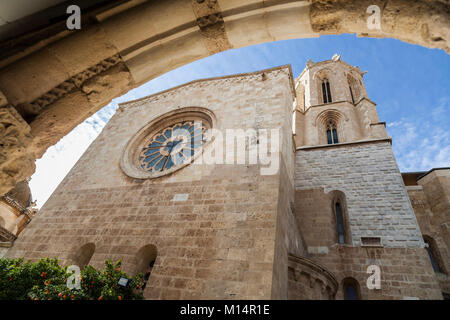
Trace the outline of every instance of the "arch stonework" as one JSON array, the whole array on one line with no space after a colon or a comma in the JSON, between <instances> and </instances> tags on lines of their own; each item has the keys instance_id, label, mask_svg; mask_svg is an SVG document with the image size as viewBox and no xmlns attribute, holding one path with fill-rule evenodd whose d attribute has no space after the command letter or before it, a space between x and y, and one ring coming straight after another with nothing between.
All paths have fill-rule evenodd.
<instances>
[{"instance_id":1,"label":"arch stonework","mask_svg":"<svg viewBox=\"0 0 450 320\"><path fill-rule=\"evenodd\" d=\"M96 246L93 242L90 242L85 244L80 247L74 248L72 254L70 258L71 263L80 266L78 267L83 267L87 266L90 262L95 252Z\"/></svg>"},{"instance_id":2,"label":"arch stonework","mask_svg":"<svg viewBox=\"0 0 450 320\"><path fill-rule=\"evenodd\" d=\"M302 257L298 257L291 254L288 257L288 299L293 300L334 300L338 289L338 283L334 275L323 266L309 259Z\"/></svg>"},{"instance_id":3,"label":"arch stonework","mask_svg":"<svg viewBox=\"0 0 450 320\"><path fill-rule=\"evenodd\" d=\"M344 122L349 120L348 118L336 109L328 109L323 111L316 117L315 121L315 125L319 131L317 132L319 139L319 143L324 145L327 144L326 138L327 122L331 120L336 124L336 128L338 133L339 140L341 143L346 141L345 137Z\"/></svg>"},{"instance_id":4,"label":"arch stonework","mask_svg":"<svg viewBox=\"0 0 450 320\"><path fill-rule=\"evenodd\" d=\"M280 0L267 1L259 0L246 1L224 0L174 0L165 2L151 1L135 1L98 12L94 17L95 23L75 32L65 30L0 58L0 194L4 194L18 182L31 175L35 171L34 160L41 157L48 148L56 143L77 125L115 98L153 78L180 66L224 50L278 40L316 37L326 34L354 33L364 37L390 37L432 48L439 48L450 53L450 6L447 0L390 0L312 0L308 1ZM370 15L366 11L370 5L378 5L381 11L381 30L368 30L367 20Z\"/></svg>"}]
</instances>

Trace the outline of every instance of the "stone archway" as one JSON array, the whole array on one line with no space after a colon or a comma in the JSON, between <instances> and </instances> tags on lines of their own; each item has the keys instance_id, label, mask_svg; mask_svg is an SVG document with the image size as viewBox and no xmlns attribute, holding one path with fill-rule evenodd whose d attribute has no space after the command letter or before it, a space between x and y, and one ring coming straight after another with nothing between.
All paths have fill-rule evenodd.
<instances>
[{"instance_id":1,"label":"stone archway","mask_svg":"<svg viewBox=\"0 0 450 320\"><path fill-rule=\"evenodd\" d=\"M390 37L432 48L440 48L450 53L450 6L447 0L302 0L251 0L247 1L225 0L179 0L157 1L130 0L96 10L90 17L94 22L75 32L63 30L2 57L0 61L0 194L4 194L18 182L31 175L35 171L34 161L42 156L49 146L53 145L80 123L116 97L141 84L177 67L221 51L277 40L314 37L326 34L354 33L364 37ZM381 30L370 30L367 25L367 8L374 4L380 8ZM14 40L9 49L14 49Z\"/></svg>"}]
</instances>

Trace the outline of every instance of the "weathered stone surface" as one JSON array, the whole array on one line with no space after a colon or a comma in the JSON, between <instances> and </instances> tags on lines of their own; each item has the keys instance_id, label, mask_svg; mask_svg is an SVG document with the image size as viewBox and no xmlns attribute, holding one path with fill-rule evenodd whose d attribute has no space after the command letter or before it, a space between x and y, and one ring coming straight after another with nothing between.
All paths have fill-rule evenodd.
<instances>
[{"instance_id":1,"label":"weathered stone surface","mask_svg":"<svg viewBox=\"0 0 450 320\"><path fill-rule=\"evenodd\" d=\"M34 208L34 203L32 200L30 189L28 185L28 181L24 180L17 185L5 195L0 197L0 247L9 247L13 245L14 241L17 237L36 214L38 210ZM3 255L0 249L0 257Z\"/></svg>"},{"instance_id":2,"label":"weathered stone surface","mask_svg":"<svg viewBox=\"0 0 450 320\"><path fill-rule=\"evenodd\" d=\"M227 50L233 48L229 42L224 25L224 21L222 15L222 11L217 0L212 0L202 1L192 0L192 4L193 10L197 18L197 23L205 40L208 51L212 54Z\"/></svg>"},{"instance_id":3,"label":"weathered stone surface","mask_svg":"<svg viewBox=\"0 0 450 320\"><path fill-rule=\"evenodd\" d=\"M34 156L30 147L32 139L30 126L25 122L12 105L0 106L0 190L0 194L4 194L14 187L18 181L22 181L33 173L35 169Z\"/></svg>"},{"instance_id":4,"label":"weathered stone surface","mask_svg":"<svg viewBox=\"0 0 450 320\"><path fill-rule=\"evenodd\" d=\"M442 296L440 288L435 274L430 266L429 258L427 252L422 248L370 248L335 246L330 248L329 254L315 254L309 257L317 263L326 267L336 278L339 284L339 290L335 298L339 300L344 299L343 288L343 279L350 277L358 281L360 290L360 299L365 300L401 300L407 297L413 297L425 300L441 300ZM367 281L370 275L367 271L370 265L376 265L380 267L381 275L380 289L369 289L367 285Z\"/></svg>"},{"instance_id":5,"label":"weathered stone surface","mask_svg":"<svg viewBox=\"0 0 450 320\"><path fill-rule=\"evenodd\" d=\"M31 122L31 133L33 137L33 141L31 147L37 158L41 157L49 146L57 143L61 137L66 135L77 125L85 119L96 112L100 107L109 103L112 96L119 96L132 87L132 79L127 69L123 64L119 63L106 71L93 76L84 82L80 82L79 89L72 90L69 94L59 99L50 105Z\"/></svg>"},{"instance_id":6,"label":"weathered stone surface","mask_svg":"<svg viewBox=\"0 0 450 320\"><path fill-rule=\"evenodd\" d=\"M441 270L437 273L438 281L443 292L450 292L450 228L449 218L450 210L450 169L445 168L443 169L433 170L417 180L410 183L405 183L412 205L423 235L433 242L436 247L432 249L436 260L435 262Z\"/></svg>"},{"instance_id":7,"label":"weathered stone surface","mask_svg":"<svg viewBox=\"0 0 450 320\"><path fill-rule=\"evenodd\" d=\"M324 188L326 193L337 189L345 193L351 231L351 237L355 246L361 245L359 238L375 236L380 237L385 247L424 247L422 236L408 197L389 142L381 142L361 145L329 147L298 151L296 155L296 178L295 185L297 190L317 188Z\"/></svg>"},{"instance_id":8,"label":"weathered stone surface","mask_svg":"<svg viewBox=\"0 0 450 320\"><path fill-rule=\"evenodd\" d=\"M98 137L89 147L6 256L34 259L55 255L66 264L91 264L98 267L107 259L123 259L125 272L136 273L146 263L155 258L145 295L150 299L344 299L345 284L352 282L360 299L442 299L442 292L448 292L448 263L440 261L448 258L449 170L435 170L420 178L409 197L396 163L383 123L379 121L375 106L368 98L359 71L334 56L331 60L317 63L309 62L305 70L295 82L288 66L246 74L194 81L151 96L122 104ZM142 150L141 141L181 119L190 119L194 109L211 126L224 133L226 129L280 129L279 150L273 152L280 165L270 176L261 173L262 164L192 163L161 175L134 174L129 168L140 170L141 160L133 156ZM102 88L109 86L108 78L120 64L82 83L80 90L69 93L77 97L63 97L46 109L57 117L71 117L76 106L69 103L78 99L84 105L103 103ZM36 137L35 151L42 152L51 142L43 132L48 129L60 134L65 128L45 121L52 115L47 115L31 124ZM433 247L440 269L434 271L421 232L427 232L437 240ZM380 288L370 288L367 283L373 266L380 268ZM332 99L324 97L323 80L330 82ZM252 149L264 141L250 138L245 145L246 150ZM304 94L302 102L295 101L295 92ZM230 153L230 141L226 140L224 153ZM294 124L297 137L295 149L292 128ZM328 131L337 130L333 142ZM412 208L417 211L421 229ZM429 206L416 208L426 202ZM68 123L79 121L69 118Z\"/></svg>"},{"instance_id":9,"label":"weathered stone surface","mask_svg":"<svg viewBox=\"0 0 450 320\"><path fill-rule=\"evenodd\" d=\"M419 1L399 0L386 1L382 0L359 0L355 1L341 0L313 0L311 6L311 24L314 31L325 34L355 33L359 36L367 37L390 37L432 48L439 48L450 52L450 13L449 2L445 0L423 0ZM367 20L370 14L365 11L372 5L376 5L380 8L381 20L381 30L370 30L367 26Z\"/></svg>"},{"instance_id":10,"label":"weathered stone surface","mask_svg":"<svg viewBox=\"0 0 450 320\"><path fill-rule=\"evenodd\" d=\"M338 290L339 284L332 273L328 272L323 266L317 264L310 260L303 257L297 257L293 255L289 255L289 269L288 273L289 277L289 281L288 296L290 300L333 300Z\"/></svg>"}]
</instances>

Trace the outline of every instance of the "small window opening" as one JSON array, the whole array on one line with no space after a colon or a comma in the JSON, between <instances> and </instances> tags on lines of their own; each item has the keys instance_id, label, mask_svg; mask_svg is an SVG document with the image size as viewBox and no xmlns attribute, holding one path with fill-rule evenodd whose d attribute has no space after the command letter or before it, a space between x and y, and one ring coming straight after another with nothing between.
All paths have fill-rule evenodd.
<instances>
[{"instance_id":1,"label":"small window opening","mask_svg":"<svg viewBox=\"0 0 450 320\"><path fill-rule=\"evenodd\" d=\"M326 131L327 137L327 143L330 144L335 144L339 143L339 141L336 126L334 122L333 121L329 121L327 125L327 133Z\"/></svg>"},{"instance_id":2,"label":"small window opening","mask_svg":"<svg viewBox=\"0 0 450 320\"><path fill-rule=\"evenodd\" d=\"M322 82L322 86L323 102L326 103L331 103L332 101L330 86L328 79L324 79Z\"/></svg>"}]
</instances>

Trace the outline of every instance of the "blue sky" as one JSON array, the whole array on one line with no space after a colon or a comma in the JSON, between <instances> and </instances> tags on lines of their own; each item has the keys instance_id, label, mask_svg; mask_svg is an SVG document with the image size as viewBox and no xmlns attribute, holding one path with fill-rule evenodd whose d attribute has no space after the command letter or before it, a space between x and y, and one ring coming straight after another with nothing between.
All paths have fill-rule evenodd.
<instances>
[{"instance_id":1,"label":"blue sky","mask_svg":"<svg viewBox=\"0 0 450 320\"><path fill-rule=\"evenodd\" d=\"M156 78L118 98L78 126L56 145L50 148L43 157L37 161L37 169L30 183L34 199L37 199L39 208L44 203L115 112L118 103L142 97L197 79L249 72L287 64L292 66L294 77L298 76L309 59L315 62L330 59L334 53L341 54L344 61L368 72L364 77L369 98L376 103L381 122L386 120L388 133L393 139L393 149L401 172L424 171L436 167L450 166L450 75L450 56L441 50L426 48L391 39L380 39L358 38L352 34L340 36L323 36L319 38L280 41L226 51L181 67Z\"/></svg>"}]
</instances>

